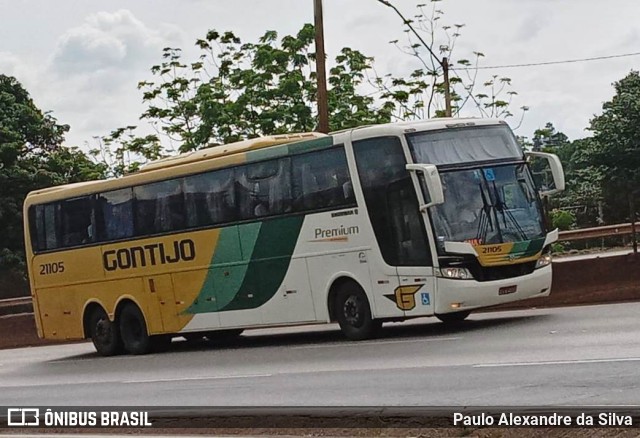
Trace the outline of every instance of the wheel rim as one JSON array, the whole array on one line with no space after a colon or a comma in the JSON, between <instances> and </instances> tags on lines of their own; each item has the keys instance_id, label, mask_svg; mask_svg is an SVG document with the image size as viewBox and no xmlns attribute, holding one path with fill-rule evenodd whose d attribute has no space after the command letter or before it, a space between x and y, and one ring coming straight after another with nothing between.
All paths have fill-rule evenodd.
<instances>
[{"instance_id":1,"label":"wheel rim","mask_svg":"<svg viewBox=\"0 0 640 438\"><path fill-rule=\"evenodd\" d=\"M363 305L361 297L354 295L350 295L345 301L343 307L343 314L346 322L351 326L355 327L359 327L362 325L364 318Z\"/></svg>"}]
</instances>

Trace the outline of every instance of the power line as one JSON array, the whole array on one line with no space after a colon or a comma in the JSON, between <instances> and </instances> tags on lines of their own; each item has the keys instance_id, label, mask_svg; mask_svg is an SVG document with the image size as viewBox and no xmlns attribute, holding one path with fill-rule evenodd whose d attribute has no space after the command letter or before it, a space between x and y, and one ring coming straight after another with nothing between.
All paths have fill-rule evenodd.
<instances>
[{"instance_id":1,"label":"power line","mask_svg":"<svg viewBox=\"0 0 640 438\"><path fill-rule=\"evenodd\" d=\"M554 61L534 63L514 64L509 65L493 66L466 67L462 68L454 67L450 68L453 70L470 70L497 69L525 67L535 66L552 65L572 63L584 62L618 58L636 56L640 55L640 52L633 53L623 54L586 58L558 61Z\"/></svg>"}]
</instances>

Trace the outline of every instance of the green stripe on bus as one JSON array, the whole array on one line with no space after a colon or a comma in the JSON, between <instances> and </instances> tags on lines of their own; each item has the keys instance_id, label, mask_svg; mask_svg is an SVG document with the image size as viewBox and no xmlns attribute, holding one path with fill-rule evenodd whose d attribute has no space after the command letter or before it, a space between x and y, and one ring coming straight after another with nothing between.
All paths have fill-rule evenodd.
<instances>
[{"instance_id":1,"label":"green stripe on bus","mask_svg":"<svg viewBox=\"0 0 640 438\"><path fill-rule=\"evenodd\" d=\"M262 226L262 222L252 223L242 224L237 226L239 242L242 255L241 259L246 262L250 261Z\"/></svg>"},{"instance_id":2,"label":"green stripe on bus","mask_svg":"<svg viewBox=\"0 0 640 438\"><path fill-rule=\"evenodd\" d=\"M190 314L256 308L264 304L275 295L285 276L297 241L304 217L304 215L274 219L262 222L233 226L222 229L212 260L212 266L208 271L200 293L186 312Z\"/></svg>"},{"instance_id":3,"label":"green stripe on bus","mask_svg":"<svg viewBox=\"0 0 640 438\"><path fill-rule=\"evenodd\" d=\"M542 250L545 240L544 236L543 238L533 239L535 240L530 241L528 246L526 250L525 251L525 256L532 256L536 254Z\"/></svg>"},{"instance_id":4,"label":"green stripe on bus","mask_svg":"<svg viewBox=\"0 0 640 438\"><path fill-rule=\"evenodd\" d=\"M220 310L225 311L257 308L271 299L276 293L280 287L288 269L292 255L305 217L301 215L270 220L263 222L255 246L243 283L233 300Z\"/></svg>"},{"instance_id":5,"label":"green stripe on bus","mask_svg":"<svg viewBox=\"0 0 640 438\"><path fill-rule=\"evenodd\" d=\"M288 150L289 154L298 154L318 150L325 149L333 145L333 138L330 136L294 143L288 145Z\"/></svg>"},{"instance_id":6,"label":"green stripe on bus","mask_svg":"<svg viewBox=\"0 0 640 438\"><path fill-rule=\"evenodd\" d=\"M515 242L509 254L522 258L530 257L536 254L541 250L545 240L545 238L533 239L535 240L527 241Z\"/></svg>"},{"instance_id":7,"label":"green stripe on bus","mask_svg":"<svg viewBox=\"0 0 640 438\"><path fill-rule=\"evenodd\" d=\"M212 312L219 310L233 300L245 277L250 256L253 251L261 223L235 225L221 229L217 245L214 249L212 260L202 287L198 296L185 312L189 314ZM242 225L244 233L239 232ZM243 258L243 249L247 254Z\"/></svg>"},{"instance_id":8,"label":"green stripe on bus","mask_svg":"<svg viewBox=\"0 0 640 438\"><path fill-rule=\"evenodd\" d=\"M248 163L258 161L303 153L312 151L325 149L333 145L333 138L330 136L310 140L302 141L265 148L247 152L246 155L246 160Z\"/></svg>"}]
</instances>

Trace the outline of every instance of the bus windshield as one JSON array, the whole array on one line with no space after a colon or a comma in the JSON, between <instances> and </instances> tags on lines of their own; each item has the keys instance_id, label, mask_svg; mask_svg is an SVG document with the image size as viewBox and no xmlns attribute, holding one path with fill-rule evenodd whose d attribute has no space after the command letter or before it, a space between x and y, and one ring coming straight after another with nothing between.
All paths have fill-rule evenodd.
<instances>
[{"instance_id":1,"label":"bus windshield","mask_svg":"<svg viewBox=\"0 0 640 438\"><path fill-rule=\"evenodd\" d=\"M479 167L471 169L442 171L441 176L445 202L431 209L431 217L438 242L448 241L467 242L477 245L524 241L543 237L544 231L541 210L529 170L524 163L506 165Z\"/></svg>"}]
</instances>

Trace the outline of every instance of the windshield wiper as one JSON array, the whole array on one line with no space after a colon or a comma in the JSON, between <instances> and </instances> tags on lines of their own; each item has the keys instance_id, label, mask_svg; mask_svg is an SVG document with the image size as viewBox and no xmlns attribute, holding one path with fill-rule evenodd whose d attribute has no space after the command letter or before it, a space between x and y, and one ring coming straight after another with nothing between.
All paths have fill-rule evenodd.
<instances>
[{"instance_id":1,"label":"windshield wiper","mask_svg":"<svg viewBox=\"0 0 640 438\"><path fill-rule=\"evenodd\" d=\"M476 237L482 245L485 243L488 230L494 231L493 220L492 222L491 213L492 205L488 201L482 188L482 184L481 181L478 185L480 190L481 197L483 204L480 210L480 217Z\"/></svg>"},{"instance_id":2,"label":"windshield wiper","mask_svg":"<svg viewBox=\"0 0 640 438\"><path fill-rule=\"evenodd\" d=\"M507 223L507 218L511 222L521 238L527 240L527 235L522 228L512 213L507 207L505 202L501 198L495 182L494 180L492 183L495 197L496 201L494 207L496 211L500 212L502 216L505 229L509 229L509 225Z\"/></svg>"}]
</instances>

